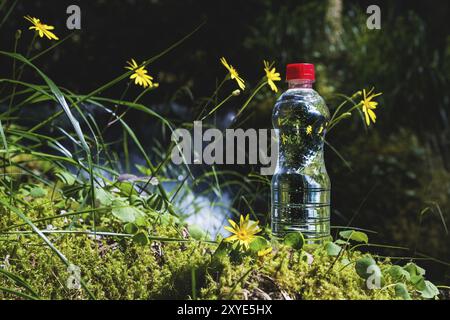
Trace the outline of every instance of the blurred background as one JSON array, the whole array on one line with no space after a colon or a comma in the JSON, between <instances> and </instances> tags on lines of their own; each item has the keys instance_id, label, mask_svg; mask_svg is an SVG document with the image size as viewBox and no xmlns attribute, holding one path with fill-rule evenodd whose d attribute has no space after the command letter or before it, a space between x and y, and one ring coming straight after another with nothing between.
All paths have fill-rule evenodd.
<instances>
[{"instance_id":1,"label":"blurred background","mask_svg":"<svg viewBox=\"0 0 450 320\"><path fill-rule=\"evenodd\" d=\"M139 63L162 51L203 23L200 29L178 47L147 67L160 84L159 88L144 97L141 102L177 123L192 121L197 109L214 90L226 73L218 58L224 56L236 67L249 86L255 85L263 74L263 59L274 61L283 78L285 64L293 62L310 62L316 65L316 88L332 110L343 100L338 94L351 95L358 90L374 87L381 92L377 123L366 132L358 116L338 125L326 139L346 161L326 147L326 161L332 184L332 225L362 227L378 232L370 235L370 242L409 247L409 251L381 250L380 254L429 258L422 263L436 280L450 283L450 239L447 228L450 223L450 128L449 124L450 26L450 1L368 1L333 0L315 1L278 1L136 0L42 1L16 1L15 8L0 30L2 50L13 51L15 30L23 30L17 51L25 54L33 33L25 31L29 25L23 16L32 15L55 27L60 39L71 35L64 43L34 62L59 85L78 93L88 93L121 74L127 60L134 57ZM271 128L271 111L277 96L267 89L260 93L248 108L240 127ZM162 149L168 135L139 112L129 111L125 119L149 149ZM251 207L266 222L269 212L269 191L267 184L252 190ZM230 117L239 109L246 97L242 96L227 103L214 119L218 127L227 127ZM81 7L81 30L74 33L66 28L66 7L75 3ZM381 30L368 30L366 8L375 3L381 8ZM234 195L242 191L235 186L227 189L227 201L239 212L248 211L247 204ZM136 172L134 164L143 162L130 144L131 163L122 163L122 172ZM234 171L244 178L256 170L248 166L227 166L221 169ZM22 121L37 117L46 117L35 105L23 113ZM117 99L126 87L126 82L100 94ZM122 132L119 126L109 126L105 133L110 142L117 140ZM0 78L11 73L11 64L3 59L0 63ZM143 90L131 85L123 99L132 100ZM37 51L49 45L47 39L38 39L32 49ZM26 72L23 79L37 83L41 80L31 72ZM234 89L235 83L228 82L223 90L222 99ZM98 118L106 124L109 117L98 113ZM178 176L179 172L174 169L166 174ZM50 111L58 107L48 106Z\"/></svg>"}]
</instances>

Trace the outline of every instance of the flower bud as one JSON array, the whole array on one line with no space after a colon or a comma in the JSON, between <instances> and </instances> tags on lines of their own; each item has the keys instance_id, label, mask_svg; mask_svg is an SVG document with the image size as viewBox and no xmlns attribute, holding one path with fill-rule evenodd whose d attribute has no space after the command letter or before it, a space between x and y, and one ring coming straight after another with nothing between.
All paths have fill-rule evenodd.
<instances>
[{"instance_id":1,"label":"flower bud","mask_svg":"<svg viewBox=\"0 0 450 320\"><path fill-rule=\"evenodd\" d=\"M353 99L361 95L362 95L362 91L360 90L358 91L351 96L351 99Z\"/></svg>"},{"instance_id":2,"label":"flower bud","mask_svg":"<svg viewBox=\"0 0 450 320\"><path fill-rule=\"evenodd\" d=\"M22 31L19 29L17 29L15 33L15 39L18 40L21 38Z\"/></svg>"}]
</instances>

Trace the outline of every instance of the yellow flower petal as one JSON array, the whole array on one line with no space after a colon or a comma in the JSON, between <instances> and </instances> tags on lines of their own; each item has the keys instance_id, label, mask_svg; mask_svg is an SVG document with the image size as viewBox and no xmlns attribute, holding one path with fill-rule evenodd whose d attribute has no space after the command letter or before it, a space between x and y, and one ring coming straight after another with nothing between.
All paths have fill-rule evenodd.
<instances>
[{"instance_id":1,"label":"yellow flower petal","mask_svg":"<svg viewBox=\"0 0 450 320\"><path fill-rule=\"evenodd\" d=\"M369 109L367 113L368 113L370 118L371 118L372 122L375 123L376 121L376 115L373 111Z\"/></svg>"},{"instance_id":2,"label":"yellow flower petal","mask_svg":"<svg viewBox=\"0 0 450 320\"><path fill-rule=\"evenodd\" d=\"M374 92L374 88L373 88L368 92L366 92L366 88L362 90L363 98L360 103L362 107L362 110L364 114L366 125L369 126L371 122L375 123L376 119L376 115L374 111L377 108L378 102L374 101L372 101L372 99L382 94L383 93L372 93Z\"/></svg>"},{"instance_id":3,"label":"yellow flower petal","mask_svg":"<svg viewBox=\"0 0 450 320\"><path fill-rule=\"evenodd\" d=\"M268 247L268 248L257 251L259 252L257 253L259 257L265 256L266 255L272 252L272 247Z\"/></svg>"},{"instance_id":4,"label":"yellow flower petal","mask_svg":"<svg viewBox=\"0 0 450 320\"><path fill-rule=\"evenodd\" d=\"M225 238L224 241L229 242L230 242L238 240L238 239L237 235L232 235L232 236Z\"/></svg>"},{"instance_id":5,"label":"yellow flower petal","mask_svg":"<svg viewBox=\"0 0 450 320\"><path fill-rule=\"evenodd\" d=\"M364 110L364 112L366 124L368 126L370 125L370 121L368 113L366 109L367 108L362 109Z\"/></svg>"},{"instance_id":6,"label":"yellow flower petal","mask_svg":"<svg viewBox=\"0 0 450 320\"><path fill-rule=\"evenodd\" d=\"M224 229L232 233L236 234L237 232L235 229L228 226L225 226Z\"/></svg>"},{"instance_id":7,"label":"yellow flower petal","mask_svg":"<svg viewBox=\"0 0 450 320\"><path fill-rule=\"evenodd\" d=\"M263 62L264 66L264 69L266 74L267 82L269 85L272 91L276 92L279 90L278 89L275 84L274 81L279 81L281 80L280 73L276 72L276 70L274 66L271 70L269 62L264 60Z\"/></svg>"},{"instance_id":8,"label":"yellow flower petal","mask_svg":"<svg viewBox=\"0 0 450 320\"><path fill-rule=\"evenodd\" d=\"M39 19L32 17L28 16L24 16L25 19L33 24L33 26L29 27L29 31L34 29L41 38L45 36L46 37L51 40L59 40L59 39L55 34L48 30L54 30L54 26L44 24Z\"/></svg>"},{"instance_id":9,"label":"yellow flower petal","mask_svg":"<svg viewBox=\"0 0 450 320\"><path fill-rule=\"evenodd\" d=\"M245 84L244 80L240 77L237 71L232 65L228 64L228 63L224 57L223 56L220 60L224 67L229 71L229 78L235 80L241 90L244 90L245 88Z\"/></svg>"},{"instance_id":10,"label":"yellow flower petal","mask_svg":"<svg viewBox=\"0 0 450 320\"><path fill-rule=\"evenodd\" d=\"M238 226L233 220L229 219L228 220L228 221L233 228L237 229L238 227Z\"/></svg>"},{"instance_id":11,"label":"yellow flower petal","mask_svg":"<svg viewBox=\"0 0 450 320\"><path fill-rule=\"evenodd\" d=\"M138 63L132 58L131 61L127 61L127 66L124 68L135 72L129 76L132 81L134 78L134 83L145 88L150 87L150 88L159 86L158 84L154 84L152 81L154 78L148 74L148 71L143 64L140 68Z\"/></svg>"}]
</instances>

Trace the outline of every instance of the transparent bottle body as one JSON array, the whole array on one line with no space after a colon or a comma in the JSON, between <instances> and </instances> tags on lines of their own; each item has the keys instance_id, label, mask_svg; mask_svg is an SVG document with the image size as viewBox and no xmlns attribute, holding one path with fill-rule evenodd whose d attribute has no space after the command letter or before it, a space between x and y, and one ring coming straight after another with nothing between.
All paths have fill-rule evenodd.
<instances>
[{"instance_id":1,"label":"transparent bottle body","mask_svg":"<svg viewBox=\"0 0 450 320\"><path fill-rule=\"evenodd\" d=\"M312 83L290 83L289 89L279 97L273 111L273 125L277 134L279 151L277 166L272 179L271 195L272 199L271 215L272 231L275 236L282 237L287 233L298 231L302 232L307 243L318 244L330 239L330 193L331 185L324 162L323 152L324 138L329 119L329 111L323 99L312 87Z\"/></svg>"}]
</instances>

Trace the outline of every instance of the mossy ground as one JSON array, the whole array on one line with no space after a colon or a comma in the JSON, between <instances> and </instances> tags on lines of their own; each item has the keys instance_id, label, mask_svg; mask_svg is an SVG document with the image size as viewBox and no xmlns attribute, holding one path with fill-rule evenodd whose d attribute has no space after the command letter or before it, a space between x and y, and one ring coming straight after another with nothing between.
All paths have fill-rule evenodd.
<instances>
[{"instance_id":1,"label":"mossy ground","mask_svg":"<svg viewBox=\"0 0 450 320\"><path fill-rule=\"evenodd\" d=\"M323 247L308 248L299 251L276 243L271 253L261 257L249 254L240 254L235 251L217 254L217 244L193 240L183 224L166 224L154 223L148 231L153 236L191 240L184 242L151 241L143 246L129 238L114 236L97 236L82 234L47 234L48 238L66 257L73 264L80 268L82 277L89 289L97 299L305 299L397 299L390 276L384 276L384 289L368 290L365 281L356 274L354 262L363 254L357 251L345 255L345 259L329 256ZM89 299L85 289L68 289L67 280L71 274L67 267L35 233L8 233L4 231L1 237L0 256L3 268L23 278L43 299ZM62 205L62 200L48 189L46 195L31 196L27 193L16 195L27 203L17 206L32 220L53 216ZM55 228L59 230L87 230L88 214L69 218L59 218L34 223L41 229ZM117 232L123 232L123 227L111 218L111 212L105 209L99 218L99 228L109 228ZM1 210L0 228L24 222L4 206ZM0 287L20 289L7 278L0 275ZM391 266L389 261L377 261L382 272ZM0 299L18 298L14 294L0 292ZM64 201L67 210L73 210L77 203ZM30 230L27 225L14 228L15 232Z\"/></svg>"},{"instance_id":2,"label":"mossy ground","mask_svg":"<svg viewBox=\"0 0 450 320\"><path fill-rule=\"evenodd\" d=\"M266 298L289 299L394 299L395 295L392 289L378 290L369 290L365 288L365 283L355 272L353 266L344 267L340 262L328 272L333 260L321 250L314 251L314 262L310 265L301 258L301 253L282 248L278 252L255 261L250 257L244 257L240 263L232 262L229 257L222 258L220 265L210 266L212 246L196 243L183 244L154 242L150 245L144 246L128 243L115 243L105 239L95 240L85 236L63 236L54 239L54 244L58 246L70 261L81 268L82 276L97 299L177 299L192 298L192 269L196 275L196 297L203 299L262 299ZM66 266L44 245L37 239L22 239L1 248L2 258L9 254L9 271L21 276L45 299L84 299L89 298L84 290L67 290L66 282L70 275ZM2 278L0 286L7 287L9 282ZM8 298L7 294L1 298Z\"/></svg>"}]
</instances>

